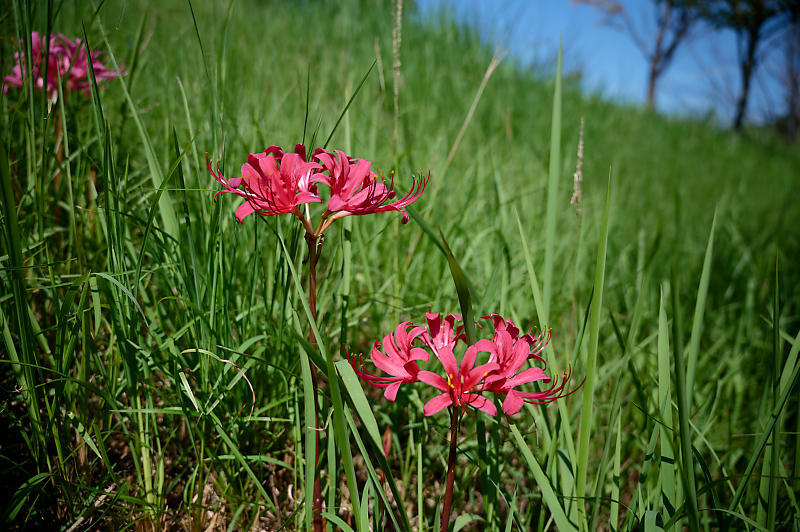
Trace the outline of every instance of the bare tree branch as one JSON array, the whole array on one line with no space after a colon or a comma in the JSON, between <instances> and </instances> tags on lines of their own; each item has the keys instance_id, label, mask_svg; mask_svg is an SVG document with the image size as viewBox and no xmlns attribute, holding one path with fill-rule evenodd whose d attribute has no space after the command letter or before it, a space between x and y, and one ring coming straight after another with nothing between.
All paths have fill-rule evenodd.
<instances>
[{"instance_id":1,"label":"bare tree branch","mask_svg":"<svg viewBox=\"0 0 800 532\"><path fill-rule=\"evenodd\" d=\"M629 10L619 2L611 0L572 0L576 2L595 7L605 14L605 23L626 32L648 62L647 97L647 106L654 107L657 84L660 77L670 65L679 46L688 36L698 17L695 0L652 0L655 19L652 23L645 20L635 21Z\"/></svg>"}]
</instances>

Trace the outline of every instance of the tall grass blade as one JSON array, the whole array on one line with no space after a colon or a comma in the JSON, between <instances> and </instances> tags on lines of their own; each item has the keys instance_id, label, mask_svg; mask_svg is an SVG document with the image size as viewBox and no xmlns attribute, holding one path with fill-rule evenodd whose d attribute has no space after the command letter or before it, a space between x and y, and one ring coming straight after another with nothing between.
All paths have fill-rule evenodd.
<instances>
[{"instance_id":1,"label":"tall grass blade","mask_svg":"<svg viewBox=\"0 0 800 532\"><path fill-rule=\"evenodd\" d=\"M728 512L733 512L743 497L751 476L760 457L775 427L792 389L794 386L800 373L800 364L795 364L788 381L787 387L782 390L780 397L777 403L770 414L769 421L764 431L760 436L751 455L733 499L728 507Z\"/></svg>"},{"instance_id":2,"label":"tall grass blade","mask_svg":"<svg viewBox=\"0 0 800 532\"><path fill-rule=\"evenodd\" d=\"M486 87L492 75L506 54L506 52L501 52L494 55L491 59L465 118L449 152L440 175L440 178L446 174L455 155L462 139L472 119L479 102Z\"/></svg>"},{"instance_id":3,"label":"tall grass blade","mask_svg":"<svg viewBox=\"0 0 800 532\"><path fill-rule=\"evenodd\" d=\"M364 430L354 431L353 435L357 442L362 442L362 435L366 432L368 442L374 451L374 455L380 468L385 474L394 498L397 502L400 509L404 508L402 498L395 481L387 460L383 454L383 448L378 425L373 413L371 404L364 393L360 382L349 362L344 360L336 362L336 369L342 380L342 385L347 393ZM362 455L369 469L375 470L369 457L362 449ZM402 522L405 530L411 530L407 515L401 509L401 515L406 516ZM385 498L380 482L376 482L377 490L381 498ZM396 522L392 512L392 520ZM388 498L386 504L389 509Z\"/></svg>"},{"instance_id":4,"label":"tall grass blade","mask_svg":"<svg viewBox=\"0 0 800 532\"><path fill-rule=\"evenodd\" d=\"M553 279L553 266L555 250L555 238L556 218L559 211L558 194L561 157L560 149L561 143L562 88L561 81L561 43L559 42L558 56L553 99L552 118L550 138L550 155L547 190L547 202L545 220L545 247L543 284L543 303L545 314L549 316Z\"/></svg>"},{"instance_id":5,"label":"tall grass blade","mask_svg":"<svg viewBox=\"0 0 800 532\"><path fill-rule=\"evenodd\" d=\"M303 433L305 437L305 472L304 493L306 530L312 530L313 506L313 495L315 478L319 464L315 464L316 448L316 440L314 432L316 428L315 403L317 402L316 393L313 384L309 358L303 347L300 351L300 360L304 408L303 423Z\"/></svg>"},{"instance_id":6,"label":"tall grass blade","mask_svg":"<svg viewBox=\"0 0 800 532\"><path fill-rule=\"evenodd\" d=\"M34 459L39 462L39 452L44 450L44 436L41 432L42 425L37 384L40 382L33 369L39 365L36 355L34 334L28 314L26 284L23 275L25 266L22 255L22 239L9 169L8 154L4 141L0 138L0 174L2 197L4 238L9 259L9 265L14 306L15 319L18 329L22 359L18 358L17 350L12 348L7 351L11 359L15 363L12 367L26 403L26 408L30 418L33 444Z\"/></svg>"},{"instance_id":7,"label":"tall grass blade","mask_svg":"<svg viewBox=\"0 0 800 532\"><path fill-rule=\"evenodd\" d=\"M600 241L595 270L592 306L590 314L588 354L585 366L586 378L582 392L583 396L579 434L579 442L577 454L576 493L579 500L583 500L586 495L586 485L588 473L589 444L593 417L595 381L596 377L600 322L600 316L602 311L605 274L606 253L608 240L611 185L612 174L610 169L608 179Z\"/></svg>"},{"instance_id":8,"label":"tall grass blade","mask_svg":"<svg viewBox=\"0 0 800 532\"><path fill-rule=\"evenodd\" d=\"M769 530L776 530L780 452L781 448L781 431L783 423L783 418L782 414L778 416L776 428L771 434L769 461L767 503L768 508L766 525ZM772 325L773 333L772 351L773 375L771 403L774 409L779 397L782 356L783 351L780 330L780 310L778 256L776 250L773 304L773 321Z\"/></svg>"},{"instance_id":9,"label":"tall grass blade","mask_svg":"<svg viewBox=\"0 0 800 532\"><path fill-rule=\"evenodd\" d=\"M141 113L137 108L130 93L124 76L118 76L118 82L120 83L143 146L153 185L157 190L165 178L148 132L141 118ZM164 193L159 200L159 208L165 232L178 242L180 238L177 219L173 205L168 193ZM116 60L102 24L98 19L97 23L108 52L108 56L114 68L118 73L122 72ZM89 41L85 40L87 47L89 46ZM86 40L85 28L83 36Z\"/></svg>"},{"instance_id":10,"label":"tall grass blade","mask_svg":"<svg viewBox=\"0 0 800 532\"><path fill-rule=\"evenodd\" d=\"M670 381L669 342L669 335L663 290L663 286L660 295L658 322L658 403L663 424L661 431L661 460L659 476L659 481L663 498L673 510L678 505L675 472L675 458L673 446L672 427L672 394ZM665 512L665 516L669 517L669 513Z\"/></svg>"},{"instance_id":11,"label":"tall grass blade","mask_svg":"<svg viewBox=\"0 0 800 532\"><path fill-rule=\"evenodd\" d=\"M510 428L524 459L536 482L539 489L541 490L544 503L549 511L559 531L566 531L577 530L574 524L568 520L563 507L559 499L556 495L547 476L532 453L525 440L516 425L512 424Z\"/></svg>"},{"instance_id":12,"label":"tall grass blade","mask_svg":"<svg viewBox=\"0 0 800 532\"><path fill-rule=\"evenodd\" d=\"M694 389L696 367L699 350L700 339L702 335L703 319L710 278L716 220L716 212L712 221L711 229L706 249L697 296L690 340L687 350L687 369L686 374L687 384L686 388L690 395L688 396L690 408L692 404L692 398L691 394Z\"/></svg>"},{"instance_id":13,"label":"tall grass blade","mask_svg":"<svg viewBox=\"0 0 800 532\"><path fill-rule=\"evenodd\" d=\"M360 81L352 95L348 100L346 104L342 110L326 140L321 148L326 149L337 129L340 123L363 86L374 67L375 67L377 61L375 59Z\"/></svg>"},{"instance_id":14,"label":"tall grass blade","mask_svg":"<svg viewBox=\"0 0 800 532\"><path fill-rule=\"evenodd\" d=\"M440 231L441 240L443 245L444 252L447 259L451 275L455 285L464 322L467 344L472 345L477 341L475 329L475 320L472 305L472 300L467 279L457 260L453 254L444 236Z\"/></svg>"},{"instance_id":15,"label":"tall grass blade","mask_svg":"<svg viewBox=\"0 0 800 532\"><path fill-rule=\"evenodd\" d=\"M217 93L216 87L209 68L206 54L194 10L191 0L186 0L189 8L197 40L201 53L203 66L208 88L211 94L211 123L212 141L216 149L217 143L217 138L218 125L220 124Z\"/></svg>"},{"instance_id":16,"label":"tall grass blade","mask_svg":"<svg viewBox=\"0 0 800 532\"><path fill-rule=\"evenodd\" d=\"M673 333L675 354L673 358L675 370L675 382L679 422L679 451L681 459L680 470L685 499L684 503L688 508L689 529L693 532L697 532L699 528L699 520L697 494L692 447L692 440L689 421L690 413L690 406L689 395L691 391L687 389L687 384L685 364L680 352L677 329L679 325L676 318L673 324ZM673 303L673 314L679 314L679 305L677 291L678 285L673 268L671 288Z\"/></svg>"},{"instance_id":17,"label":"tall grass blade","mask_svg":"<svg viewBox=\"0 0 800 532\"><path fill-rule=\"evenodd\" d=\"M373 448L372 456L377 460L381 469L386 475L386 479L392 492L395 501L399 508L400 520L395 516L395 512L391 508L391 504L386 493L381 484L381 480L378 476L372 460L364 443L349 409L345 409L345 416L353 437L364 459L364 463L373 486L388 512L393 525L397 529L410 532L411 529L407 514L403 509L403 499L395 481L392 475L388 473L390 469L386 459L384 456L381 447L377 449Z\"/></svg>"},{"instance_id":18,"label":"tall grass blade","mask_svg":"<svg viewBox=\"0 0 800 532\"><path fill-rule=\"evenodd\" d=\"M611 500L609 512L609 529L614 531L619 530L620 487L622 436L622 416L618 416L617 419L615 435L615 446L613 466L614 475L611 490Z\"/></svg>"}]
</instances>

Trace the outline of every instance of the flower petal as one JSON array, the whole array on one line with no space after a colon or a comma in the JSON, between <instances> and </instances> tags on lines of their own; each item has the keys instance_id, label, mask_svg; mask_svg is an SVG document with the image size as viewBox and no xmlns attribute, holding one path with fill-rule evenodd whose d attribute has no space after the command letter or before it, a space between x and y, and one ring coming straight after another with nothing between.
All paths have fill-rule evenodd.
<instances>
[{"instance_id":1,"label":"flower petal","mask_svg":"<svg viewBox=\"0 0 800 532\"><path fill-rule=\"evenodd\" d=\"M418 372L417 377L418 380L427 384L433 387L442 391L449 391L450 387L447 381L439 375L429 371L423 370Z\"/></svg>"},{"instance_id":2,"label":"flower petal","mask_svg":"<svg viewBox=\"0 0 800 532\"><path fill-rule=\"evenodd\" d=\"M494 416L497 414L497 410L494 404L486 397L482 395L470 393L462 394L462 402L472 407L482 411L489 415Z\"/></svg>"},{"instance_id":3,"label":"flower petal","mask_svg":"<svg viewBox=\"0 0 800 532\"><path fill-rule=\"evenodd\" d=\"M424 416L430 416L435 414L447 407L453 404L452 400L449 393L445 393L436 396L425 404L423 408L423 412Z\"/></svg>"},{"instance_id":4,"label":"flower petal","mask_svg":"<svg viewBox=\"0 0 800 532\"><path fill-rule=\"evenodd\" d=\"M524 402L517 392L511 389L507 395L502 405L504 412L509 415L514 415L520 411Z\"/></svg>"},{"instance_id":5,"label":"flower petal","mask_svg":"<svg viewBox=\"0 0 800 532\"><path fill-rule=\"evenodd\" d=\"M240 205L235 214L237 220L241 223L243 223L244 218L255 212L256 208L251 202L247 201L241 205Z\"/></svg>"},{"instance_id":6,"label":"flower petal","mask_svg":"<svg viewBox=\"0 0 800 532\"><path fill-rule=\"evenodd\" d=\"M433 352L442 364L447 374L452 378L459 372L459 368L451 347L443 346Z\"/></svg>"},{"instance_id":7,"label":"flower petal","mask_svg":"<svg viewBox=\"0 0 800 532\"><path fill-rule=\"evenodd\" d=\"M533 367L523 371L520 373L508 379L504 385L504 388L513 388L522 384L539 381L549 382L551 379L540 367Z\"/></svg>"},{"instance_id":8,"label":"flower petal","mask_svg":"<svg viewBox=\"0 0 800 532\"><path fill-rule=\"evenodd\" d=\"M399 380L399 381L393 383L388 385L385 390L384 395L385 398L393 403L395 401L400 386L403 382Z\"/></svg>"}]
</instances>

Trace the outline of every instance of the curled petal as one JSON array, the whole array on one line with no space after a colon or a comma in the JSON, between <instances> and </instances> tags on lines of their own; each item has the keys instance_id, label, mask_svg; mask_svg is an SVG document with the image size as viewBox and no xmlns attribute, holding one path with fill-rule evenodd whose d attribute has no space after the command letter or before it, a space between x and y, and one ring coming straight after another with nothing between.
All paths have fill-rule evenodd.
<instances>
[{"instance_id":1,"label":"curled petal","mask_svg":"<svg viewBox=\"0 0 800 532\"><path fill-rule=\"evenodd\" d=\"M554 378L551 387L546 390L539 392L518 392L524 401L533 404L546 404L554 401L558 399L564 398L574 393L581 388L585 380L581 382L578 386L566 392L564 390L571 377L571 366L568 371L561 377L559 385L559 378Z\"/></svg>"},{"instance_id":2,"label":"curled petal","mask_svg":"<svg viewBox=\"0 0 800 532\"><path fill-rule=\"evenodd\" d=\"M235 215L239 223L243 223L245 218L257 210L253 203L247 202L240 205L237 209Z\"/></svg>"},{"instance_id":3,"label":"curled petal","mask_svg":"<svg viewBox=\"0 0 800 532\"><path fill-rule=\"evenodd\" d=\"M513 388L520 385L538 381L550 382L551 378L545 374L545 373L540 367L533 367L519 373L513 377L507 379L505 386L509 388Z\"/></svg>"},{"instance_id":4,"label":"curled petal","mask_svg":"<svg viewBox=\"0 0 800 532\"><path fill-rule=\"evenodd\" d=\"M395 402L399 388L403 381L395 381L387 386L384 393L384 397L391 402Z\"/></svg>"}]
</instances>

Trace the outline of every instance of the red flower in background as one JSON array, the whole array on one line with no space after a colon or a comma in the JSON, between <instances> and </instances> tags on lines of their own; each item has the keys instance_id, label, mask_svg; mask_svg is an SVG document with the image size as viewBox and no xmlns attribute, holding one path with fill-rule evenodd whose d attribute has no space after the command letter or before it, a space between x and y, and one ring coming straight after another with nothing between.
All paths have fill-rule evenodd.
<instances>
[{"instance_id":1,"label":"red flower in background","mask_svg":"<svg viewBox=\"0 0 800 532\"><path fill-rule=\"evenodd\" d=\"M236 210L236 217L241 224L244 218L255 212L268 216L289 213L295 213L302 221L306 219L296 206L303 204L322 201L317 192L313 182L319 179L321 167L318 163L307 162L297 153L280 154L278 159L271 153L250 154L247 162L242 165L240 178L226 179L219 170L215 173L207 159L207 164L210 174L227 189L219 192L214 196L227 192L233 193L247 200Z\"/></svg>"},{"instance_id":2,"label":"red flower in background","mask_svg":"<svg viewBox=\"0 0 800 532\"><path fill-rule=\"evenodd\" d=\"M400 199L394 200L396 193L392 188L393 182L387 183L370 170L371 162L364 159L355 159L338 150L335 154L318 147L309 155L304 144L297 144L293 152L285 152L279 146L270 146L263 153L251 154L242 169L242 177L227 179L222 176L218 166L216 174L207 160L209 171L217 181L225 187L225 192L232 192L248 200L237 211L237 218L240 222L253 211L263 215L293 213L300 218L307 232L314 237L318 237L337 219L349 215L358 215L394 211L402 213L402 223L408 222L408 214L404 209L419 198L427 183L425 179L415 177L409 192ZM324 201L318 191L317 182L329 186L330 193L318 227L314 229L311 220L297 209L297 205Z\"/></svg>"},{"instance_id":3,"label":"red flower in background","mask_svg":"<svg viewBox=\"0 0 800 532\"><path fill-rule=\"evenodd\" d=\"M52 34L46 43L38 32L31 32L31 53L32 77L35 87L46 91L51 101L56 99L58 92L58 77L63 80L65 88L70 91L82 91L88 98L91 85L89 69L89 57L91 60L96 81L109 80L119 76L116 71L108 68L100 62L101 51L90 51L88 57L86 45L79 39L72 41L62 34ZM16 63L12 69L12 73L3 78L3 89L6 93L9 87L22 87L24 83L26 63L24 51L17 51L14 56ZM20 48L24 49L24 43L20 41ZM46 69L47 80L44 79Z\"/></svg>"},{"instance_id":4,"label":"red flower in background","mask_svg":"<svg viewBox=\"0 0 800 532\"><path fill-rule=\"evenodd\" d=\"M397 195L393 189L393 180L387 185L383 179L378 179L376 174L370 170L371 161L351 158L338 149L335 154L327 151L317 151L314 156L328 170L329 176L322 181L330 187L331 193L326 212L332 214L331 220L345 216L395 211L402 213L401 223L408 223L408 215L404 208L418 199L426 186L426 181L415 177L411 189L401 199L390 201Z\"/></svg>"}]
</instances>

